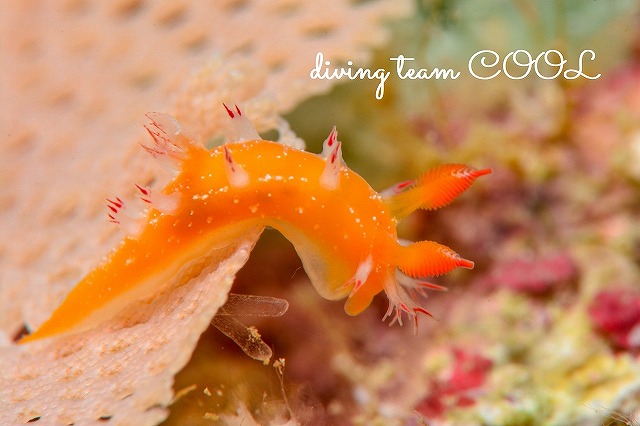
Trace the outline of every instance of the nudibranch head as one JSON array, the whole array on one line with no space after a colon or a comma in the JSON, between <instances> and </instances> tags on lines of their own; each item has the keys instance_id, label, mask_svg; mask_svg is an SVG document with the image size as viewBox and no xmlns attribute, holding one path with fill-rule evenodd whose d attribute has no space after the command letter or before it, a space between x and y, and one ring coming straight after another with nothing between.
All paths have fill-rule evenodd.
<instances>
[{"instance_id":1,"label":"nudibranch head","mask_svg":"<svg viewBox=\"0 0 640 426\"><path fill-rule=\"evenodd\" d=\"M446 205L468 188L476 178L491 172L457 164L439 166L412 181L403 182L378 194L365 180L345 165L335 127L325 141L322 154L313 154L274 142L262 140L239 108L227 108L235 130L231 141L210 150L187 135L174 118L158 113L148 114L151 122L147 127L154 144L143 148L174 171L173 179L161 190L135 185L147 209L136 217L130 214L121 197L107 200L109 219L129 234L101 264L82 279L45 323L22 342L88 328L110 317L126 304L156 290L166 283L189 279L206 265L212 251L230 244L252 229L270 227L279 231L292 242L314 287L321 296L331 300L346 299L345 311L354 316L367 308L376 294L384 291L389 299L389 308L384 318L402 324L404 314L417 321L418 314L428 314L418 301L425 289L443 290L441 286L424 281L425 277L443 274L457 267L472 268L474 263L464 259L447 247L431 241L408 243L398 239L395 225L416 209L435 209Z\"/></svg>"}]
</instances>

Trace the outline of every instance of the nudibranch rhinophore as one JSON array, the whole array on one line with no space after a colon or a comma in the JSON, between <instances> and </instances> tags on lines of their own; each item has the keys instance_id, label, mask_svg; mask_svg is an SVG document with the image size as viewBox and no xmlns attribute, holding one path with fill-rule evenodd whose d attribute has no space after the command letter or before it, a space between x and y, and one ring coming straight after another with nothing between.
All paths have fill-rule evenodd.
<instances>
[{"instance_id":1,"label":"nudibranch rhinophore","mask_svg":"<svg viewBox=\"0 0 640 426\"><path fill-rule=\"evenodd\" d=\"M187 135L172 117L157 113L147 114L151 121L147 128L155 144L144 148L175 171L175 177L159 192L137 185L141 199L150 206L136 222L122 214L126 204L119 198L108 200L109 218L128 234L114 251L74 287L47 321L20 343L62 334L74 333L93 327L117 313L127 303L149 294L186 270L202 267L210 253L235 241L254 228L273 227L292 242L315 289L323 297L330 300L346 298L345 311L350 315L358 314L368 307L375 295L384 290L389 300L389 308L384 318L402 324L403 313L416 322L419 313L430 315L417 301L424 289L443 290L441 286L424 281L424 277L443 274L457 267L472 268L473 264L447 247L432 241L406 242L397 238L396 223L416 209L436 209L446 205L468 188L480 176L491 173L490 169L477 170L463 164L446 164L428 171L415 180L403 182L379 194L361 177L344 164L335 127L325 141L320 155L298 150L280 143L262 140L238 107L230 109L225 105L236 133L232 141L210 150Z\"/></svg>"}]
</instances>

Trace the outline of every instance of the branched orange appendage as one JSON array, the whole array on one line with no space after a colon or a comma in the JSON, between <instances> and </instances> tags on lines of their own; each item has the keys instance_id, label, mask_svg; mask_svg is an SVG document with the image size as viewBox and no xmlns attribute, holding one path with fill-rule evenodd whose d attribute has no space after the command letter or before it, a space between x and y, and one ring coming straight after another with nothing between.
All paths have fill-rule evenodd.
<instances>
[{"instance_id":1,"label":"branched orange appendage","mask_svg":"<svg viewBox=\"0 0 640 426\"><path fill-rule=\"evenodd\" d=\"M426 172L422 175L411 185L400 184L389 189L385 194L385 202L389 207L393 216L398 220L402 219L417 209L426 209L431 210L440 208L448 204L469 188L478 177L491 173L492 169L484 169L480 170L461 164L444 164Z\"/></svg>"},{"instance_id":2,"label":"branched orange appendage","mask_svg":"<svg viewBox=\"0 0 640 426\"><path fill-rule=\"evenodd\" d=\"M437 243L432 241L420 241L407 246L398 246L397 263L400 270L410 277L416 278L441 275L451 271L457 267L472 269L474 265L473 262L463 258L446 246Z\"/></svg>"}]
</instances>

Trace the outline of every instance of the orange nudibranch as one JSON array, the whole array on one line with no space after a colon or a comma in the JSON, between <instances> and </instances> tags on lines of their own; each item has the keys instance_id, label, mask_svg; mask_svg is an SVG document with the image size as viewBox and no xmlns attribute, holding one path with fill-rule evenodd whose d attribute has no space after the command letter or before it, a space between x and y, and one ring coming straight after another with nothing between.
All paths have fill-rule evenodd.
<instances>
[{"instance_id":1,"label":"orange nudibranch","mask_svg":"<svg viewBox=\"0 0 640 426\"><path fill-rule=\"evenodd\" d=\"M149 294L187 269L202 268L212 250L228 245L253 228L273 227L292 242L314 287L321 296L331 301L346 298L345 312L355 316L368 307L374 296L384 290L389 300L389 308L383 320L389 317L401 324L403 313L416 321L419 313L429 314L419 305L418 296L426 289L444 289L422 278L446 273L457 267L472 268L474 263L464 259L447 247L431 241L408 243L397 238L396 223L418 208L435 209L446 205L469 187L477 177L490 173L490 169L478 170L459 164L443 165L425 173L416 180L404 182L380 193L372 189L364 179L344 165L335 127L324 143L322 154L309 153L279 143L262 140L238 107L227 110L237 135L233 141L210 150L187 136L173 118L159 113L148 114L152 124L146 126L155 143L145 150L177 171L173 180L159 192L137 185L143 201L150 204L141 221L133 222L123 215L124 203L120 198L108 200L109 218L129 234L103 262L80 281L41 327L22 339L22 343L61 334L75 333L92 327L114 315L127 303Z\"/></svg>"}]
</instances>

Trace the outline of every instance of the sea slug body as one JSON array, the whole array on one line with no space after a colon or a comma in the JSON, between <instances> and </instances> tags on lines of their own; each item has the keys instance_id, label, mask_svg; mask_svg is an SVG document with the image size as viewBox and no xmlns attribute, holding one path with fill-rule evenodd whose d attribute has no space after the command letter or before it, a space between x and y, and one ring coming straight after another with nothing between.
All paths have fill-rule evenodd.
<instances>
[{"instance_id":1,"label":"sea slug body","mask_svg":"<svg viewBox=\"0 0 640 426\"><path fill-rule=\"evenodd\" d=\"M136 185L143 201L149 205L140 221L124 215L125 203L119 198L108 200L109 219L129 233L110 255L75 286L48 320L20 343L62 334L75 333L92 327L114 315L127 303L149 294L186 269L203 268L211 251L228 245L253 228L273 227L292 242L314 287L321 296L331 301L346 298L345 312L355 316L368 307L374 296L384 290L389 300L389 308L384 318L402 324L403 313L417 322L418 313L429 314L418 302L418 296L424 289L443 289L421 279L448 272L457 267L472 268L474 263L464 259L447 247L431 241L407 243L397 238L396 223L417 208L435 209L446 205L469 187L477 177L490 173L491 169L479 170L460 164L442 165L425 173L416 180L401 183L379 194L344 164L335 128L325 141L322 154L315 154L261 139L238 107L227 110L236 131L233 141L210 150L188 137L173 118L159 113L148 114L152 122L146 127L155 142L145 150L177 172L171 182L158 192Z\"/></svg>"}]
</instances>

